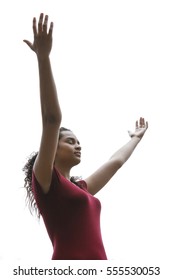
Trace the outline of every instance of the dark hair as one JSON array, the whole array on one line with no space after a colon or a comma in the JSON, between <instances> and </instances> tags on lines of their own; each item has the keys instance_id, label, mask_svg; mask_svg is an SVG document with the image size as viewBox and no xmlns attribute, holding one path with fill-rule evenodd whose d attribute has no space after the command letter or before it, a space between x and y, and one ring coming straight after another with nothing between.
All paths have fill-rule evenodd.
<instances>
[{"instance_id":1,"label":"dark hair","mask_svg":"<svg viewBox=\"0 0 173 280\"><path fill-rule=\"evenodd\" d=\"M28 158L26 163L22 169L25 175L24 182L24 187L26 190L26 203L28 206L31 213L32 214L35 212L38 218L40 218L40 212L37 206L32 189L32 172L34 163L38 154L38 152L33 152ZM59 131L59 139L62 137L63 133L63 131L70 131L72 130L62 127L61 127ZM74 176L70 178L70 180L71 182L79 186L77 183L77 179L79 179L79 177L74 177Z\"/></svg>"},{"instance_id":2,"label":"dark hair","mask_svg":"<svg viewBox=\"0 0 173 280\"><path fill-rule=\"evenodd\" d=\"M26 204L28 204L31 214L35 211L38 218L40 217L40 213L36 204L36 203L32 189L32 171L35 160L38 154L38 152L33 152L28 158L28 159L22 170L23 170L25 175L24 182L24 187L26 190Z\"/></svg>"}]
</instances>

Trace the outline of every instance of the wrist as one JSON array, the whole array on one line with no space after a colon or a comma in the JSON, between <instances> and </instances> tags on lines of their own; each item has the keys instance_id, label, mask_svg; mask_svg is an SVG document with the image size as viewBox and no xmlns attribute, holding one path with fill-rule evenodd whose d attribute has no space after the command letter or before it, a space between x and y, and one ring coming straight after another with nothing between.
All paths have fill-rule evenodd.
<instances>
[{"instance_id":1,"label":"wrist","mask_svg":"<svg viewBox=\"0 0 173 280\"><path fill-rule=\"evenodd\" d=\"M141 139L139 136L135 135L131 136L131 139L134 139L140 141Z\"/></svg>"},{"instance_id":2,"label":"wrist","mask_svg":"<svg viewBox=\"0 0 173 280\"><path fill-rule=\"evenodd\" d=\"M43 62L49 60L49 54L41 55L37 54L38 63L39 62Z\"/></svg>"}]
</instances>

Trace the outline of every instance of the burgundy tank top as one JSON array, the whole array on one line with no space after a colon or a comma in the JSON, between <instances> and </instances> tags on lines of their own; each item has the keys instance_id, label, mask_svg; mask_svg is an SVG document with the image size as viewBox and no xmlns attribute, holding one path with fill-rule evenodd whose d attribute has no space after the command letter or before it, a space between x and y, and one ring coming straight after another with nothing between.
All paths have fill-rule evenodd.
<instances>
[{"instance_id":1,"label":"burgundy tank top","mask_svg":"<svg viewBox=\"0 0 173 280\"><path fill-rule=\"evenodd\" d=\"M53 246L53 251L52 260L105 260L107 259L102 240L100 225L100 216L101 206L100 201L88 192L86 182L82 180L77 183L81 186L77 186L64 177L54 168L52 175L51 185L48 193L44 194L33 172L32 181L32 186L35 199L39 210L42 216L49 236Z\"/></svg>"}]
</instances>

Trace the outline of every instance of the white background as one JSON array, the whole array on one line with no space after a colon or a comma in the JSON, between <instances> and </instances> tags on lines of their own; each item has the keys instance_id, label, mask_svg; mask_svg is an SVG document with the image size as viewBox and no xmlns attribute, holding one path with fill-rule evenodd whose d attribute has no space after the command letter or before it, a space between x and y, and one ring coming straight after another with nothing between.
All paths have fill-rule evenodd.
<instances>
[{"instance_id":1,"label":"white background","mask_svg":"<svg viewBox=\"0 0 173 280\"><path fill-rule=\"evenodd\" d=\"M113 153L129 140L127 131L134 129L135 122L141 115L149 121L149 128L145 136L129 160L108 184L97 196L102 204L101 224L104 243L109 260L113 260L120 265L153 266L161 266L165 280L169 278L171 261L173 246L173 235L172 216L173 212L172 193L173 182L172 175L173 140L172 127L173 57L173 1L161 1L147 0L143 1L79 0L63 0L59 1L47 0L6 0L0 4L1 15L0 20L1 32L0 55L0 85L1 107L0 111L1 129L0 162L1 180L0 213L1 217L0 244L0 261L49 261L52 254L52 248L43 224L30 214L25 204L24 176L22 168L31 152L38 150L41 132L41 125L37 60L35 54L23 43L23 39L33 40L32 27L32 18L43 12L48 14L54 23L53 42L51 61L63 114L62 125L73 130L82 144L82 163L73 170L72 175L80 175L84 178L106 161Z\"/></svg>"}]
</instances>

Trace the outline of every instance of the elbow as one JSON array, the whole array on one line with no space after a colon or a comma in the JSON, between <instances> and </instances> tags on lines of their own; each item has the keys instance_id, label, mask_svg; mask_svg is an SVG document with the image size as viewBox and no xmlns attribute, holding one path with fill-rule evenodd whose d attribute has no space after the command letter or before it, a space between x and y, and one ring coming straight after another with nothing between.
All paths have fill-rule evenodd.
<instances>
[{"instance_id":1,"label":"elbow","mask_svg":"<svg viewBox=\"0 0 173 280\"><path fill-rule=\"evenodd\" d=\"M113 172L115 172L119 170L122 166L124 163L122 159L111 159L110 162L111 160L111 164Z\"/></svg>"},{"instance_id":2,"label":"elbow","mask_svg":"<svg viewBox=\"0 0 173 280\"><path fill-rule=\"evenodd\" d=\"M50 124L58 126L60 126L62 118L62 116L61 112L58 112L58 114L48 113L50 114L45 114L43 118L43 123L46 124Z\"/></svg>"},{"instance_id":3,"label":"elbow","mask_svg":"<svg viewBox=\"0 0 173 280\"><path fill-rule=\"evenodd\" d=\"M119 159L116 161L117 169L119 169L123 166L124 162L123 159Z\"/></svg>"}]
</instances>

